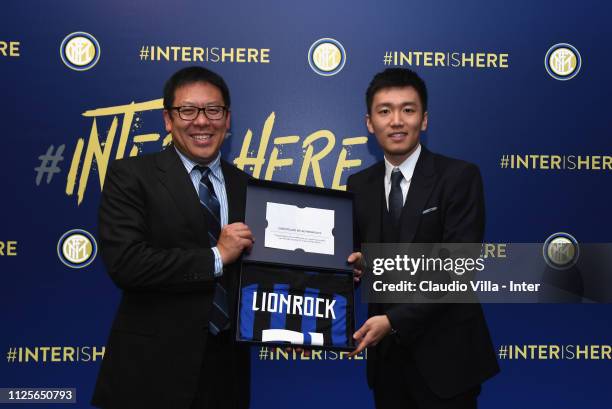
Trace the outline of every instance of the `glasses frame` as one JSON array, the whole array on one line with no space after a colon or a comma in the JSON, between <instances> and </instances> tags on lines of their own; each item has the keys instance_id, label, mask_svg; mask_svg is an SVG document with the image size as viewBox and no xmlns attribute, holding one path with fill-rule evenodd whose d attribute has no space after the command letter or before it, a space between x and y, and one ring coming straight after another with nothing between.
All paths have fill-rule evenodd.
<instances>
[{"instance_id":1,"label":"glasses frame","mask_svg":"<svg viewBox=\"0 0 612 409\"><path fill-rule=\"evenodd\" d=\"M173 106L168 109L176 111L180 119L187 121L195 121L199 116L201 111L207 119L212 120L220 120L226 117L226 114L230 111L226 106L218 105L209 105L201 108L196 106L187 105L185 106ZM197 109L197 114L191 119L187 119L182 116L180 110L184 108L190 108ZM220 108L222 113L220 117L211 117L207 111L211 108L216 108L216 109Z\"/></svg>"}]
</instances>

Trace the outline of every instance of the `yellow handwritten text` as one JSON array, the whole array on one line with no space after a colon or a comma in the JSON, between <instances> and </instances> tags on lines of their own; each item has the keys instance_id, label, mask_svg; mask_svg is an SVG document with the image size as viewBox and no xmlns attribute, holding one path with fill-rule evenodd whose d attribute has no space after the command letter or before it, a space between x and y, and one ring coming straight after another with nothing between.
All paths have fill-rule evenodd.
<instances>
[{"instance_id":1,"label":"yellow handwritten text","mask_svg":"<svg viewBox=\"0 0 612 409\"><path fill-rule=\"evenodd\" d=\"M76 192L78 206L83 202L94 162L97 168L99 186L102 191L109 163L114 159L120 159L127 155L133 157L139 155L143 144L157 143L160 150L171 143L173 135L169 134L162 138L159 133L134 134L134 118L140 112L163 109L162 99L84 111L82 116L93 119L88 139L78 138L67 178L65 192L70 197ZM257 149L257 154L252 157L251 145L257 145L253 140L253 130L247 129L239 155L233 161L238 168L244 170L246 166L251 166L253 177L260 178L267 162L263 176L264 180L272 180L276 171L296 165L300 170L297 180L302 186L311 175L317 187L326 187L320 162L332 153L336 144L336 137L332 131L323 129L312 132L302 140L299 135L277 136L270 141L276 116L273 111L265 121ZM349 159L351 146L367 144L367 136L347 137L341 143L333 176L328 183L334 189L345 190L346 186L340 184L344 172L351 168L359 167L362 163L361 159ZM295 157L282 157L283 147L301 143L302 152L301 164L297 165L300 158ZM99 131L100 123L110 122L109 130ZM100 136L105 134L106 138L102 141Z\"/></svg>"},{"instance_id":2,"label":"yellow handwritten text","mask_svg":"<svg viewBox=\"0 0 612 409\"><path fill-rule=\"evenodd\" d=\"M321 169L320 162L332 152L336 143L336 136L330 130L317 130L306 137L302 143L304 153L297 184L305 185L311 171L317 187L325 187ZM249 153L253 137L252 129L248 129L245 135L239 156L233 160L237 167L243 170L248 166L252 166L252 173L255 178L259 178L266 162L268 148L276 116L273 111L265 121L256 155L251 157ZM339 154L331 185L332 189L345 190L346 186L340 184L343 172L348 169L362 165L361 159L348 159L350 146L367 144L367 136L345 138L342 142L342 148ZM300 142L300 137L296 135L280 136L274 138L272 143L273 147L266 167L264 179L271 180L275 171L283 167L288 167L294 164L294 158L285 158L279 159L279 147ZM325 142L323 148L315 153L315 144L318 140Z\"/></svg>"},{"instance_id":3,"label":"yellow handwritten text","mask_svg":"<svg viewBox=\"0 0 612 409\"><path fill-rule=\"evenodd\" d=\"M118 127L119 116L123 118L115 159L120 159L124 157L135 113L145 111L160 109L164 106L161 98L151 101L85 111L82 115L93 119L92 125L80 175L77 192L78 204L82 203L94 159L97 165L100 188L103 188L104 180L110 159ZM79 137L67 178L66 192L69 196L73 194L76 183L78 170L81 159L84 143L83 139ZM136 143L155 142L160 139L160 134L146 134L144 135L134 135L132 139L133 144L128 156L136 156L139 151ZM104 143L100 143L97 118L112 116L112 121ZM170 138L165 138L162 147L170 143Z\"/></svg>"}]
</instances>

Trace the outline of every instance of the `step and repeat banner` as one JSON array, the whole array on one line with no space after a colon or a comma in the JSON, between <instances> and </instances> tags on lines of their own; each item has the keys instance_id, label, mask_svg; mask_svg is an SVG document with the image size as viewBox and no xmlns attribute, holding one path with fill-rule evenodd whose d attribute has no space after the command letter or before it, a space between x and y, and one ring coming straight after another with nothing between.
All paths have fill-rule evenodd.
<instances>
[{"instance_id":1,"label":"step and repeat banner","mask_svg":"<svg viewBox=\"0 0 612 409\"><path fill-rule=\"evenodd\" d=\"M232 94L232 125L221 155L256 178L343 190L348 176L382 159L381 152L365 125L365 89L374 74L388 67L410 67L422 76L430 89L429 128L421 140L430 150L477 164L483 176L486 201L486 243L493 243L489 257L505 257L504 244L568 241L574 246L611 241L612 120L609 6L604 2L541 1L516 3L480 1L433 3L395 0L379 2L177 2L113 1L99 2L11 2L2 5L0 40L2 214L0 218L0 351L0 388L71 388L77 399L68 407L88 407L121 291L112 284L97 251L97 212L105 175L112 160L163 150L171 141L162 121L162 85L179 68L200 64L224 76ZM579 298L565 304L484 304L502 372L484 385L480 401L484 408L546 407L605 408L612 402L609 380L612 369L612 306ZM365 380L366 354L349 359L345 352L315 351L309 357L268 348L252 347L252 408L373 407L373 401ZM357 325L365 321L367 305L357 301Z\"/></svg>"}]
</instances>

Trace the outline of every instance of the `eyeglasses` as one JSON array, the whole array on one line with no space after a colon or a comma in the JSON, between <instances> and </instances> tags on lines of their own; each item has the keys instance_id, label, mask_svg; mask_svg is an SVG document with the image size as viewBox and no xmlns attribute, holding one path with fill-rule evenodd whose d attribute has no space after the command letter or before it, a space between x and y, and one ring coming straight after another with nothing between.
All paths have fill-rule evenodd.
<instances>
[{"instance_id":1,"label":"eyeglasses","mask_svg":"<svg viewBox=\"0 0 612 409\"><path fill-rule=\"evenodd\" d=\"M201 110L209 120L218 120L223 118L228 110L226 106L215 106L211 105L201 108L193 106L186 106L170 107L170 109L177 111L179 116L182 120L191 121L195 120L198 116Z\"/></svg>"}]
</instances>

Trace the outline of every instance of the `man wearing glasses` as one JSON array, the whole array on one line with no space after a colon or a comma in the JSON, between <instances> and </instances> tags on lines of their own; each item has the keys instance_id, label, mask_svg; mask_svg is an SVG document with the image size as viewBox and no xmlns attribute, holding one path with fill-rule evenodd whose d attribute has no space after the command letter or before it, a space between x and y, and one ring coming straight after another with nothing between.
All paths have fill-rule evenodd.
<instances>
[{"instance_id":1,"label":"man wearing glasses","mask_svg":"<svg viewBox=\"0 0 612 409\"><path fill-rule=\"evenodd\" d=\"M243 223L247 175L221 159L220 150L230 125L230 97L228 87L220 76L202 67L190 67L178 71L165 83L163 116L166 130L172 133L173 144L163 152L115 161L110 167L106 177L99 211L99 234L102 256L112 281L124 291L111 332L92 401L95 406L106 408L247 408L249 401L249 348L235 343L232 338L237 290L237 259L252 246L253 238L248 226Z\"/></svg>"}]
</instances>

